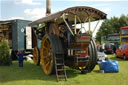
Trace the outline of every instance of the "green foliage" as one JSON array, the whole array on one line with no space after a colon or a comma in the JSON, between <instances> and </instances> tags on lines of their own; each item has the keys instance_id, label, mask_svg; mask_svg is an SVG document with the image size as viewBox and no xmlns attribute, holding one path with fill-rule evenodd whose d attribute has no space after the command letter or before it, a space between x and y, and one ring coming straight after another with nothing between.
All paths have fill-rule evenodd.
<instances>
[{"instance_id":1,"label":"green foliage","mask_svg":"<svg viewBox=\"0 0 128 85\"><path fill-rule=\"evenodd\" d=\"M2 40L0 43L0 64L8 64L10 60L9 48L8 43L6 40Z\"/></svg>"},{"instance_id":2,"label":"green foliage","mask_svg":"<svg viewBox=\"0 0 128 85\"><path fill-rule=\"evenodd\" d=\"M123 15L121 15L120 18L116 17L112 17L109 19L104 20L104 21L101 26L98 32L97 31L96 40L100 42L101 41L101 37L104 36L109 35L107 34L119 33L120 31L120 27L128 26L128 14L127 16Z\"/></svg>"}]
</instances>

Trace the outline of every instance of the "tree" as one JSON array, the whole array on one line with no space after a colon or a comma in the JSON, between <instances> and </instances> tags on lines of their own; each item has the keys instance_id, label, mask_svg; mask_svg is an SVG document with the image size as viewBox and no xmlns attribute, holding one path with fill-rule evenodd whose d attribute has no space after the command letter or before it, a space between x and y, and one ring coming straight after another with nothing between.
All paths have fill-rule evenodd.
<instances>
[{"instance_id":1,"label":"tree","mask_svg":"<svg viewBox=\"0 0 128 85\"><path fill-rule=\"evenodd\" d=\"M6 40L2 40L0 43L0 65L7 65L5 64L9 65L10 61L9 47L8 42Z\"/></svg>"},{"instance_id":2,"label":"tree","mask_svg":"<svg viewBox=\"0 0 128 85\"><path fill-rule=\"evenodd\" d=\"M121 15L120 18L113 16L115 17L112 17L109 19L104 20L104 21L101 26L99 30L96 35L96 40L100 42L101 42L101 37L103 36L107 36L105 35L116 33L120 33L120 27L128 26L128 14L127 16L123 15Z\"/></svg>"}]
</instances>

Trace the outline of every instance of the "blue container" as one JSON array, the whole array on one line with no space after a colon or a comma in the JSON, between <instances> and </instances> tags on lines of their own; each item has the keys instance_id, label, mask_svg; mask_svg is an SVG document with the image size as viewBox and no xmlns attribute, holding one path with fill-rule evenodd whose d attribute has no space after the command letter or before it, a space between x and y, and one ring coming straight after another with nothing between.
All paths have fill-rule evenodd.
<instances>
[{"instance_id":1,"label":"blue container","mask_svg":"<svg viewBox=\"0 0 128 85\"><path fill-rule=\"evenodd\" d=\"M110 73L115 72L119 72L119 68L118 63L117 61L104 61L106 62L101 62L101 70L104 70L104 72L109 72Z\"/></svg>"}]
</instances>

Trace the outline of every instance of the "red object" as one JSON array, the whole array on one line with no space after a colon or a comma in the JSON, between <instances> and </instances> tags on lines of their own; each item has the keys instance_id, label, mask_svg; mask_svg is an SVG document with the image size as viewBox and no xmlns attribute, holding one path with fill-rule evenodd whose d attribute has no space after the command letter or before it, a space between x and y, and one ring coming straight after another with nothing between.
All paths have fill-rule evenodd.
<instances>
[{"instance_id":1,"label":"red object","mask_svg":"<svg viewBox=\"0 0 128 85\"><path fill-rule=\"evenodd\" d=\"M128 43L125 44L121 44L119 48L119 49L116 50L116 56L122 58L124 58L125 55L128 60Z\"/></svg>"},{"instance_id":2,"label":"red object","mask_svg":"<svg viewBox=\"0 0 128 85\"><path fill-rule=\"evenodd\" d=\"M128 26L124 26L126 27L122 27L119 29L128 29Z\"/></svg>"},{"instance_id":3,"label":"red object","mask_svg":"<svg viewBox=\"0 0 128 85\"><path fill-rule=\"evenodd\" d=\"M111 50L112 49L109 45L108 49Z\"/></svg>"}]
</instances>

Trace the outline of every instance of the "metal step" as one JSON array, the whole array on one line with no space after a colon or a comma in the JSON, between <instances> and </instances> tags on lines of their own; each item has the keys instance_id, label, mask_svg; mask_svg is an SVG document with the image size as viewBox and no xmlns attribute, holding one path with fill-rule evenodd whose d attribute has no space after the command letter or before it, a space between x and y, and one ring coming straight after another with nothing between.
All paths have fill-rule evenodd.
<instances>
[{"instance_id":1,"label":"metal step","mask_svg":"<svg viewBox=\"0 0 128 85\"><path fill-rule=\"evenodd\" d=\"M59 63L55 64L58 65L63 65L65 64Z\"/></svg>"},{"instance_id":2,"label":"metal step","mask_svg":"<svg viewBox=\"0 0 128 85\"><path fill-rule=\"evenodd\" d=\"M64 71L64 69L57 69L57 71Z\"/></svg>"},{"instance_id":3,"label":"metal step","mask_svg":"<svg viewBox=\"0 0 128 85\"><path fill-rule=\"evenodd\" d=\"M65 78L67 76L63 75L58 75L58 77Z\"/></svg>"},{"instance_id":4,"label":"metal step","mask_svg":"<svg viewBox=\"0 0 128 85\"><path fill-rule=\"evenodd\" d=\"M61 58L56 58L56 60L64 60Z\"/></svg>"}]
</instances>

